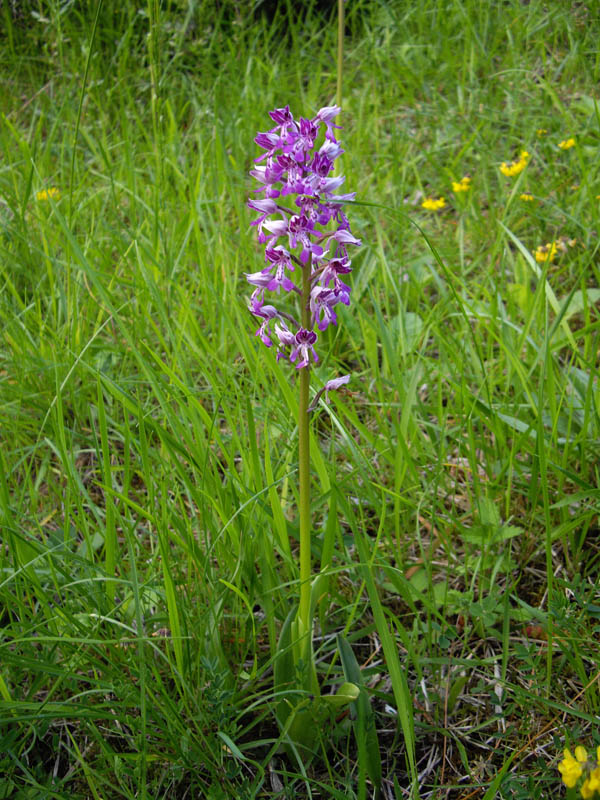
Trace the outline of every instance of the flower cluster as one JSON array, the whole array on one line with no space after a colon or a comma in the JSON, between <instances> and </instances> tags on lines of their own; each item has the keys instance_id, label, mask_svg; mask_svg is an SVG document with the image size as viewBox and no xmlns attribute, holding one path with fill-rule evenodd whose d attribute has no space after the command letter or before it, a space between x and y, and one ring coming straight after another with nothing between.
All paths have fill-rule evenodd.
<instances>
[{"instance_id":1,"label":"flower cluster","mask_svg":"<svg viewBox=\"0 0 600 800\"><path fill-rule=\"evenodd\" d=\"M546 245L539 245L534 253L536 262L543 263L547 261L552 262L557 254L557 246L555 241L544 244Z\"/></svg>"},{"instance_id":2,"label":"flower cluster","mask_svg":"<svg viewBox=\"0 0 600 800\"><path fill-rule=\"evenodd\" d=\"M452 181L452 189L454 193L459 193L468 191L471 187L471 180L470 176L465 176L459 181Z\"/></svg>"},{"instance_id":3,"label":"flower cluster","mask_svg":"<svg viewBox=\"0 0 600 800\"><path fill-rule=\"evenodd\" d=\"M558 768L564 784L569 788L574 787L585 772L586 777L580 789L582 800L590 800L600 794L600 747L597 748L597 762L589 760L587 750L583 747L578 745L575 749L575 756L572 755L569 749L564 749L563 760L559 763Z\"/></svg>"},{"instance_id":4,"label":"flower cluster","mask_svg":"<svg viewBox=\"0 0 600 800\"><path fill-rule=\"evenodd\" d=\"M499 168L502 174L508 177L513 177L521 173L527 165L531 155L526 150L522 150L518 159L509 163L503 162Z\"/></svg>"},{"instance_id":5,"label":"flower cluster","mask_svg":"<svg viewBox=\"0 0 600 800\"><path fill-rule=\"evenodd\" d=\"M558 143L559 148L564 150L569 149L575 146L575 138L571 137Z\"/></svg>"},{"instance_id":6,"label":"flower cluster","mask_svg":"<svg viewBox=\"0 0 600 800\"><path fill-rule=\"evenodd\" d=\"M578 240L562 236L560 238L551 242L538 246L534 254L535 258L538 263L542 263L548 261L552 262L559 253L564 253L568 252L568 248L572 248L576 246Z\"/></svg>"},{"instance_id":7,"label":"flower cluster","mask_svg":"<svg viewBox=\"0 0 600 800\"><path fill-rule=\"evenodd\" d=\"M56 187L50 187L49 189L45 189L41 190L36 193L36 199L39 201L45 201L51 198L56 200L60 199L60 190Z\"/></svg>"},{"instance_id":8,"label":"flower cluster","mask_svg":"<svg viewBox=\"0 0 600 800\"><path fill-rule=\"evenodd\" d=\"M321 108L313 118L294 118L288 106L268 112L275 126L266 132L257 134L255 142L266 151L256 162L266 160L264 165L257 166L249 173L261 184L255 191L264 196L248 200L248 206L260 214L251 224L257 227L259 242L265 245L265 268L245 276L254 288L248 309L261 322L256 334L269 347L276 343L278 359L288 359L299 369L319 360L315 347L318 335L314 328L323 331L331 324L337 324L336 306L340 303L349 306L350 288L342 278L352 271L347 246L361 246L361 241L353 236L343 205L355 199L355 193L335 194L346 178L331 176L335 160L343 151L335 136L333 121L341 109L335 106ZM295 296L300 302L300 321L282 308L277 308L265 301L265 292L286 293L288 299ZM322 144L317 144L322 126L326 129Z\"/></svg>"},{"instance_id":9,"label":"flower cluster","mask_svg":"<svg viewBox=\"0 0 600 800\"><path fill-rule=\"evenodd\" d=\"M440 197L436 199L432 197L427 197L420 205L425 209L434 211L442 209L446 206L446 201L444 197Z\"/></svg>"}]
</instances>

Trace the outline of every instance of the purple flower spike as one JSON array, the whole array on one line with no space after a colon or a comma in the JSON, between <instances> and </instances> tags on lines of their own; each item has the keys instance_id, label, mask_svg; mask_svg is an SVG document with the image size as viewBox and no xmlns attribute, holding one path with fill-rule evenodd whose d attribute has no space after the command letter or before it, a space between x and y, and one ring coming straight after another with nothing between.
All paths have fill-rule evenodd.
<instances>
[{"instance_id":1,"label":"purple flower spike","mask_svg":"<svg viewBox=\"0 0 600 800\"><path fill-rule=\"evenodd\" d=\"M342 175L333 175L336 159L344 152L336 137L338 126L333 123L341 110L338 106L323 106L313 118L301 117L295 120L287 104L268 113L276 127L257 134L254 141L264 152L255 160L265 164L255 166L250 173L258 184L259 199L251 198L247 205L259 214L251 224L257 228L258 241L265 246L265 268L245 275L253 289L248 310L261 322L256 334L267 347L277 344L277 359L289 360L299 369L318 363L316 330L324 331L339 320L334 307L339 304L349 305L351 287L341 279L352 271L347 247L360 247L361 241L352 234L344 208L355 199L355 193L335 194L345 180ZM283 304L293 306L289 311L282 305L281 310L265 303L266 292L277 293ZM349 375L328 382L316 397L348 382ZM295 283L289 278L292 271L298 276Z\"/></svg>"}]
</instances>

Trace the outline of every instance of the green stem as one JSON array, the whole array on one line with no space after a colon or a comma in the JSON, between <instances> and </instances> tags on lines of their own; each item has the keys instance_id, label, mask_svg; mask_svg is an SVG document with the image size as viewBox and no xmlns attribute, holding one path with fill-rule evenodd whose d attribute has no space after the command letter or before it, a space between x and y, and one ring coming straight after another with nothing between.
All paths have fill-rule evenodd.
<instances>
[{"instance_id":1,"label":"green stem","mask_svg":"<svg viewBox=\"0 0 600 800\"><path fill-rule=\"evenodd\" d=\"M298 433L299 439L299 525L300 547L300 594L299 617L302 633L310 632L311 525L310 516L310 449L308 408L309 404L310 366L308 365L300 370ZM310 311L309 307L310 295L311 259L302 269L301 324L304 329L310 329Z\"/></svg>"},{"instance_id":2,"label":"green stem","mask_svg":"<svg viewBox=\"0 0 600 800\"><path fill-rule=\"evenodd\" d=\"M344 0L338 0L338 42L337 65L337 80L336 105L341 108L342 104L342 74L343 52L344 24Z\"/></svg>"}]
</instances>

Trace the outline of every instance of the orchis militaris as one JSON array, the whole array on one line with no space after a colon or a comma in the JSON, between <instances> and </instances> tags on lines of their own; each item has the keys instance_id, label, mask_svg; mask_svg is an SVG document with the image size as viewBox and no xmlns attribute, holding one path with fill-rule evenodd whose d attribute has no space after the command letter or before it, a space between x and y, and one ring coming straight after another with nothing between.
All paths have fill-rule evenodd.
<instances>
[{"instance_id":1,"label":"orchis militaris","mask_svg":"<svg viewBox=\"0 0 600 800\"><path fill-rule=\"evenodd\" d=\"M351 288L342 280L352 269L347 246L361 246L360 239L354 238L343 205L355 199L355 193L335 194L346 178L342 176L330 176L336 159L344 152L335 136L333 121L341 109L337 106L322 107L312 119L302 117L296 121L287 105L269 112L275 127L256 136L255 142L266 151L255 161L267 163L255 167L250 174L261 184L255 191L264 197L248 200L248 206L260 214L252 224L257 227L259 242L265 245L265 268L245 275L254 288L248 309L261 322L256 334L268 348L276 341L277 359L287 359L301 371L298 429L299 440L300 596L299 619L307 632L310 622L310 560L309 447L308 414L315 406L322 392L329 392L348 382L348 375L327 382L309 409L310 364L320 361L316 348L318 333L337 323L336 305L349 305ZM265 301L265 292L277 294L285 302L278 308ZM326 129L321 144L317 143L322 125Z\"/></svg>"},{"instance_id":2,"label":"orchis militaris","mask_svg":"<svg viewBox=\"0 0 600 800\"><path fill-rule=\"evenodd\" d=\"M255 161L267 160L265 165L257 166L249 173L262 184L255 191L265 197L248 200L248 206L261 214L252 224L258 228L258 241L265 246L265 269L245 275L254 288L248 309L261 323L256 333L268 348L276 343L278 359L288 359L300 370L319 360L315 347L319 332L338 322L335 307L338 303L349 305L350 287L341 279L352 270L347 245L360 246L361 242L352 235L343 204L354 199L356 193L334 194L345 180L343 176L330 177L336 158L344 152L335 137L333 119L341 112L338 106L324 107L311 119L294 120L289 105L269 113L276 127L255 137L255 142L267 151ZM265 291L294 297L300 304L299 320L283 306L279 309L265 301ZM321 126L325 128L324 140L317 146ZM290 276L302 275L299 287Z\"/></svg>"},{"instance_id":3,"label":"orchis militaris","mask_svg":"<svg viewBox=\"0 0 600 800\"><path fill-rule=\"evenodd\" d=\"M338 106L322 107L313 118L293 119L289 106L269 112L275 127L256 136L255 142L267 152L255 160L266 163L255 167L250 173L261 185L254 191L263 197L248 200L248 206L260 214L252 224L257 227L259 242L265 245L265 268L245 275L253 290L248 310L260 321L256 334L267 347L276 346L278 360L289 360L299 372L298 439L299 505L299 551L300 595L297 613L292 611L281 631L279 643L280 656L275 663L276 694L284 698L279 704L278 720L288 739L308 751L314 747L310 725L306 719L308 697L319 698L319 691L312 649L310 475L309 412L315 408L321 396L348 383L349 375L329 380L317 394L309 408L310 368L320 360L317 351L318 333L337 323L336 305L349 305L351 289L343 280L352 269L347 247L362 244L351 232L343 206L355 198L355 193L335 194L345 179L341 176L331 176L335 160L344 152L335 136L334 120L341 110ZM358 696L358 687L345 683L336 696L324 698L335 704L351 702ZM294 705L285 697L286 689L295 684L305 699ZM267 292L278 296L277 307L264 299ZM296 670L304 665L304 673L298 686Z\"/></svg>"}]
</instances>

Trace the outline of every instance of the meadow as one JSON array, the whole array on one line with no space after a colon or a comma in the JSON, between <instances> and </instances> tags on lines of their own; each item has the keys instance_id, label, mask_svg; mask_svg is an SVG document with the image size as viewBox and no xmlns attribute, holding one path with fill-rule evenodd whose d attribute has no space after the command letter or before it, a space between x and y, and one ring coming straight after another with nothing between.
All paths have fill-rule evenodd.
<instances>
[{"instance_id":1,"label":"meadow","mask_svg":"<svg viewBox=\"0 0 600 800\"><path fill-rule=\"evenodd\" d=\"M600 16L593 2L443 0L346 2L340 166L357 201L346 209L362 247L353 255L352 302L321 336L324 358L313 370L315 385L347 372L351 381L311 415L312 565L324 580L313 639L322 694L352 678L361 697L313 732L320 755L309 762L293 757L275 718L279 631L299 591L297 371L261 344L247 307L250 290L244 276L264 265L248 208L256 133L272 126L267 112L287 104L300 117L336 102L337 20L334 6L203 2L61 3L2 4L0 39L0 799L357 798L474 800L579 797L556 770L565 749L600 747L600 313L600 104Z\"/></svg>"}]
</instances>

